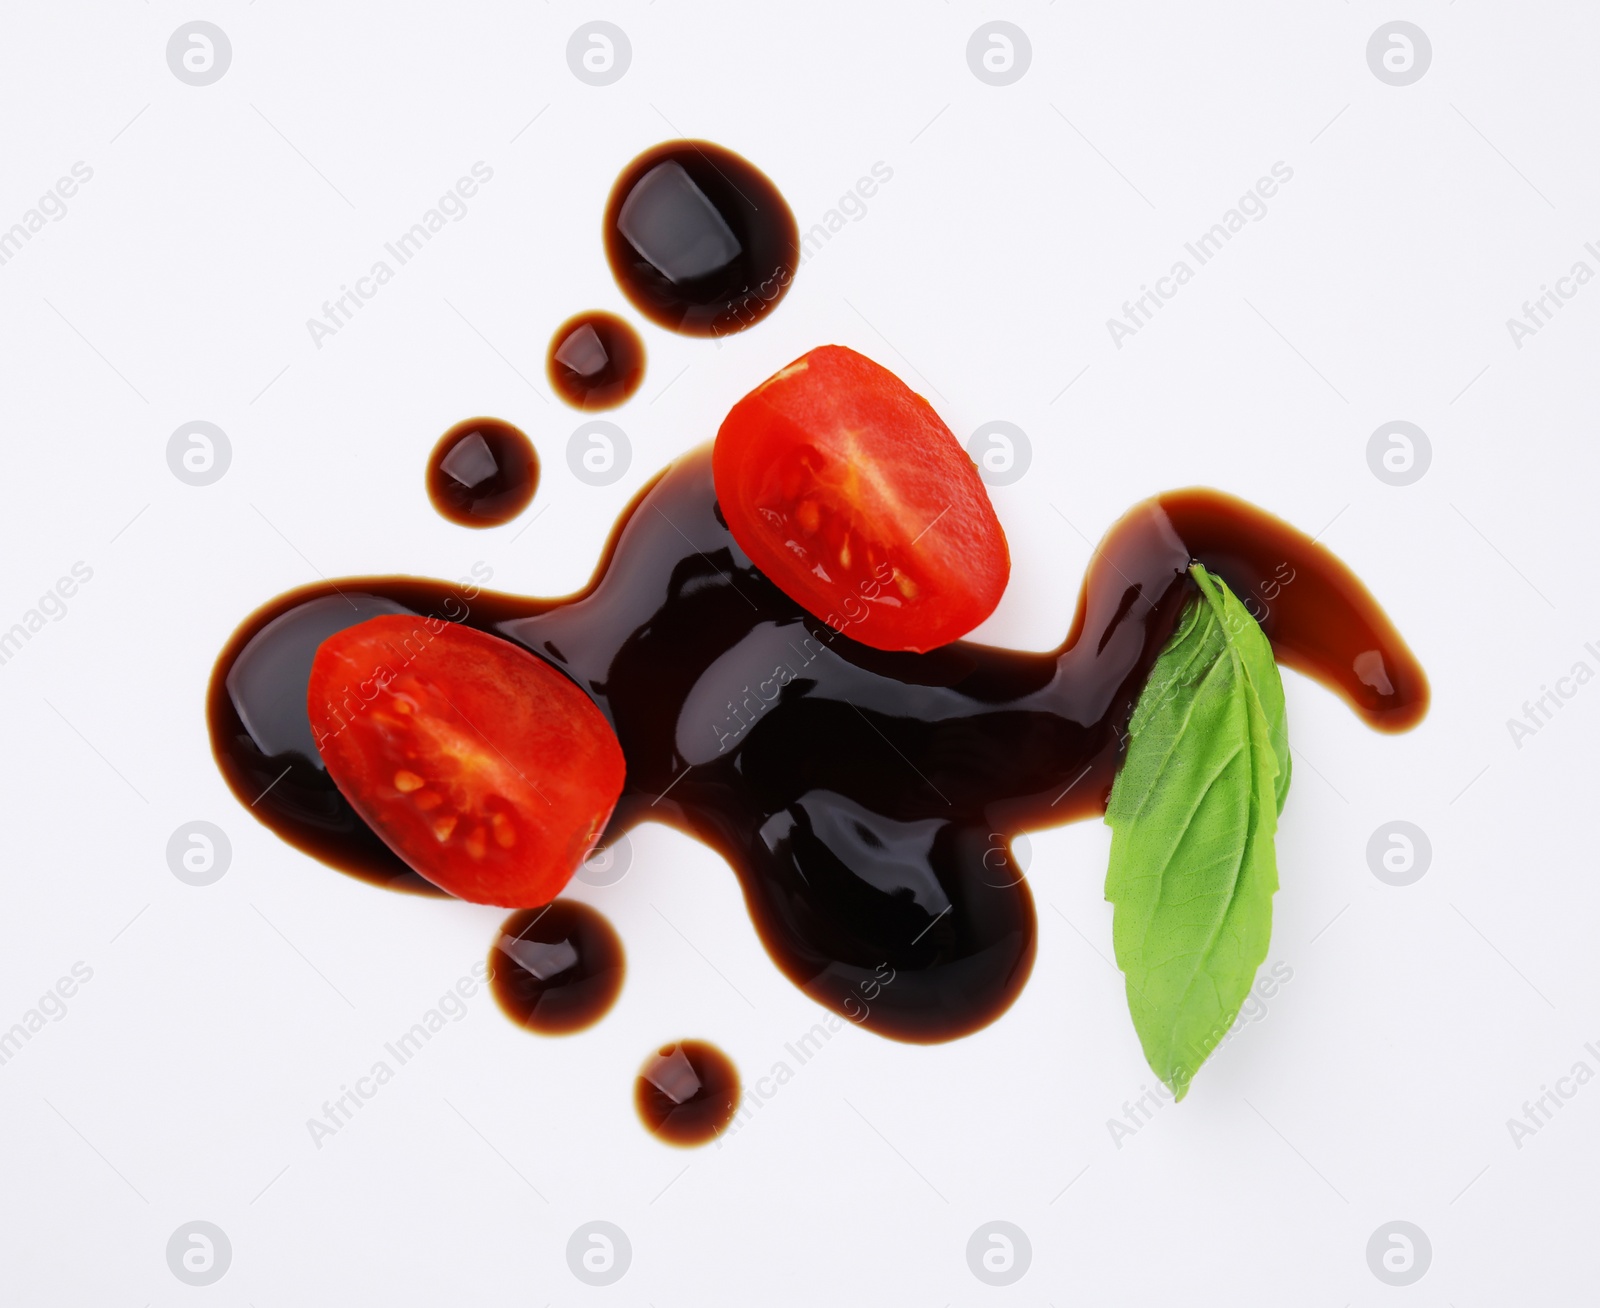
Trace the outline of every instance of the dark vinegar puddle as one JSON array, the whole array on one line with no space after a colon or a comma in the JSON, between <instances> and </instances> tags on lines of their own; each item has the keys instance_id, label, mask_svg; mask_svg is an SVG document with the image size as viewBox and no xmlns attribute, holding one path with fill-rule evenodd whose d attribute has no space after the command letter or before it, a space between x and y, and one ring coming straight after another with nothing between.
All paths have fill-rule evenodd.
<instances>
[{"instance_id":1,"label":"dark vinegar puddle","mask_svg":"<svg viewBox=\"0 0 1600 1308\"><path fill-rule=\"evenodd\" d=\"M1066 640L1056 651L1029 654L961 641L921 655L864 648L801 610L756 568L731 537L716 507L709 446L680 458L626 510L589 588L567 599L526 598L395 576L323 581L280 596L246 619L219 658L207 701L213 750L225 779L250 813L292 844L350 873L405 888L425 888L362 823L321 767L305 712L307 676L318 643L334 632L382 612L437 616L512 640L577 682L614 726L627 760L626 786L602 842L608 844L640 820L666 821L716 849L739 879L754 928L777 967L817 1002L879 1035L915 1042L946 1041L985 1026L1008 1008L1032 969L1036 922L1029 882L1011 872L1011 835L1103 814L1134 704L1195 585L1187 570L1194 559L1221 575L1263 626L1279 660L1330 687L1370 726L1397 731L1415 724L1427 709L1428 685L1417 661L1362 583L1321 544L1247 503L1209 490L1174 491L1137 504L1112 526L1093 554Z\"/></svg>"},{"instance_id":2,"label":"dark vinegar puddle","mask_svg":"<svg viewBox=\"0 0 1600 1308\"><path fill-rule=\"evenodd\" d=\"M547 1035L568 1034L594 1025L611 1009L621 989L625 974L624 951L615 930L602 915L583 903L558 899L545 907L519 911L506 919L489 954L491 989L505 1015L528 1030Z\"/></svg>"},{"instance_id":3,"label":"dark vinegar puddle","mask_svg":"<svg viewBox=\"0 0 1600 1308\"><path fill-rule=\"evenodd\" d=\"M741 1084L735 1064L718 1048L699 1040L687 1040L660 1048L646 1060L635 1083L635 1106L641 1121L658 1139L678 1147L692 1147L709 1143L723 1131L737 1112Z\"/></svg>"},{"instance_id":4,"label":"dark vinegar puddle","mask_svg":"<svg viewBox=\"0 0 1600 1308\"><path fill-rule=\"evenodd\" d=\"M451 522L474 528L496 526L512 520L528 506L537 490L539 468L537 456L530 439L514 425L492 418L474 418L455 425L442 436L430 453L426 475L427 492L436 510Z\"/></svg>"},{"instance_id":5,"label":"dark vinegar puddle","mask_svg":"<svg viewBox=\"0 0 1600 1308\"><path fill-rule=\"evenodd\" d=\"M789 287L801 257L795 217L775 185L747 159L707 141L679 140L656 145L629 163L614 185L605 210L603 234L608 261L622 290L643 316L666 328L694 336L723 336L751 326L773 309Z\"/></svg>"},{"instance_id":6,"label":"dark vinegar puddle","mask_svg":"<svg viewBox=\"0 0 1600 1308\"><path fill-rule=\"evenodd\" d=\"M615 408L636 394L645 372L645 346L630 324L615 315L597 311L577 315L563 323L552 336L547 359L547 375L557 395L570 405L589 412Z\"/></svg>"}]
</instances>

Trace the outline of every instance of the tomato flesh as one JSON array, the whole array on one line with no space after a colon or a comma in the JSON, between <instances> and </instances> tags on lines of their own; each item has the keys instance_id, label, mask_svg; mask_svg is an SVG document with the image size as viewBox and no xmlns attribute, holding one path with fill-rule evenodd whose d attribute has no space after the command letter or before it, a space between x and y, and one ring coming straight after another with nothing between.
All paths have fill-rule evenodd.
<instances>
[{"instance_id":1,"label":"tomato flesh","mask_svg":"<svg viewBox=\"0 0 1600 1308\"><path fill-rule=\"evenodd\" d=\"M1010 566L1005 536L972 461L929 404L885 368L845 347L824 345L783 368L736 404L718 431L712 463L719 506L737 543L775 584L810 613L859 642L881 649L926 651L959 638L991 614L1005 588Z\"/></svg>"},{"instance_id":2,"label":"tomato flesh","mask_svg":"<svg viewBox=\"0 0 1600 1308\"><path fill-rule=\"evenodd\" d=\"M460 899L512 908L536 907L554 899L601 835L620 794L626 773L622 750L608 721L583 691L551 666L508 641L432 617L385 614L340 631L321 643L313 662L306 705L317 747L332 779L361 817L413 870Z\"/></svg>"}]
</instances>

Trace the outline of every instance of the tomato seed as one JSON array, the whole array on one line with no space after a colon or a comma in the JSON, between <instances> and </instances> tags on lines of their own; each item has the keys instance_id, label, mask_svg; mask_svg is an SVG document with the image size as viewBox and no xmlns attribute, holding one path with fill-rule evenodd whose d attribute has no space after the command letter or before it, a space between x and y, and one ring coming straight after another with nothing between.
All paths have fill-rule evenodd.
<instances>
[{"instance_id":1,"label":"tomato seed","mask_svg":"<svg viewBox=\"0 0 1600 1308\"><path fill-rule=\"evenodd\" d=\"M493 835L497 845L503 849L512 847L516 841L516 833L513 823L502 813L497 812L493 815L491 823Z\"/></svg>"}]
</instances>

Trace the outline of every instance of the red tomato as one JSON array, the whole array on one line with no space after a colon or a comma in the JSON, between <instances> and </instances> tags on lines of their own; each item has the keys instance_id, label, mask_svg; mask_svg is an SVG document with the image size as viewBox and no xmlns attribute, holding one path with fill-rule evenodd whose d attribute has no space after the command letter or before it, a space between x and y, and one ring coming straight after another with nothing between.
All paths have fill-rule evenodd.
<instances>
[{"instance_id":1,"label":"red tomato","mask_svg":"<svg viewBox=\"0 0 1600 1308\"><path fill-rule=\"evenodd\" d=\"M315 654L306 703L316 745L332 778L360 816L416 872L461 899L513 908L541 906L557 896L602 832L624 785L624 753L609 723L585 693L557 670L508 641L435 618L385 615L359 623L326 639Z\"/></svg>"},{"instance_id":2,"label":"red tomato","mask_svg":"<svg viewBox=\"0 0 1600 1308\"><path fill-rule=\"evenodd\" d=\"M959 638L993 612L1009 577L1009 556L1004 534L972 461L928 403L888 370L848 348L824 345L788 365L736 403L719 430L712 459L718 503L737 543L775 584L809 612L858 641L880 649L927 650Z\"/></svg>"}]
</instances>

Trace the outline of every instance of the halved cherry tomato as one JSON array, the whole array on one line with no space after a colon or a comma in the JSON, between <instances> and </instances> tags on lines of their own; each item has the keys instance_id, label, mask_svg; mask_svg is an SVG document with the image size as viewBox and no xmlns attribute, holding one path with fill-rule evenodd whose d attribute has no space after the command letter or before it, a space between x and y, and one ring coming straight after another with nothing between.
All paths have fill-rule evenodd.
<instances>
[{"instance_id":1,"label":"halved cherry tomato","mask_svg":"<svg viewBox=\"0 0 1600 1308\"><path fill-rule=\"evenodd\" d=\"M585 693L555 669L510 642L433 617L385 614L342 630L322 642L312 663L307 708L317 747L331 777L361 817L416 872L461 899L513 908L540 906L556 897L599 837L619 797L625 777L624 755L609 723Z\"/></svg>"},{"instance_id":2,"label":"halved cherry tomato","mask_svg":"<svg viewBox=\"0 0 1600 1308\"><path fill-rule=\"evenodd\" d=\"M734 405L718 432L712 460L718 503L737 543L769 578L807 611L858 641L880 649L927 650L959 638L994 611L1010 575L1005 536L972 461L928 403L888 370L848 348L824 345L783 368Z\"/></svg>"}]
</instances>

